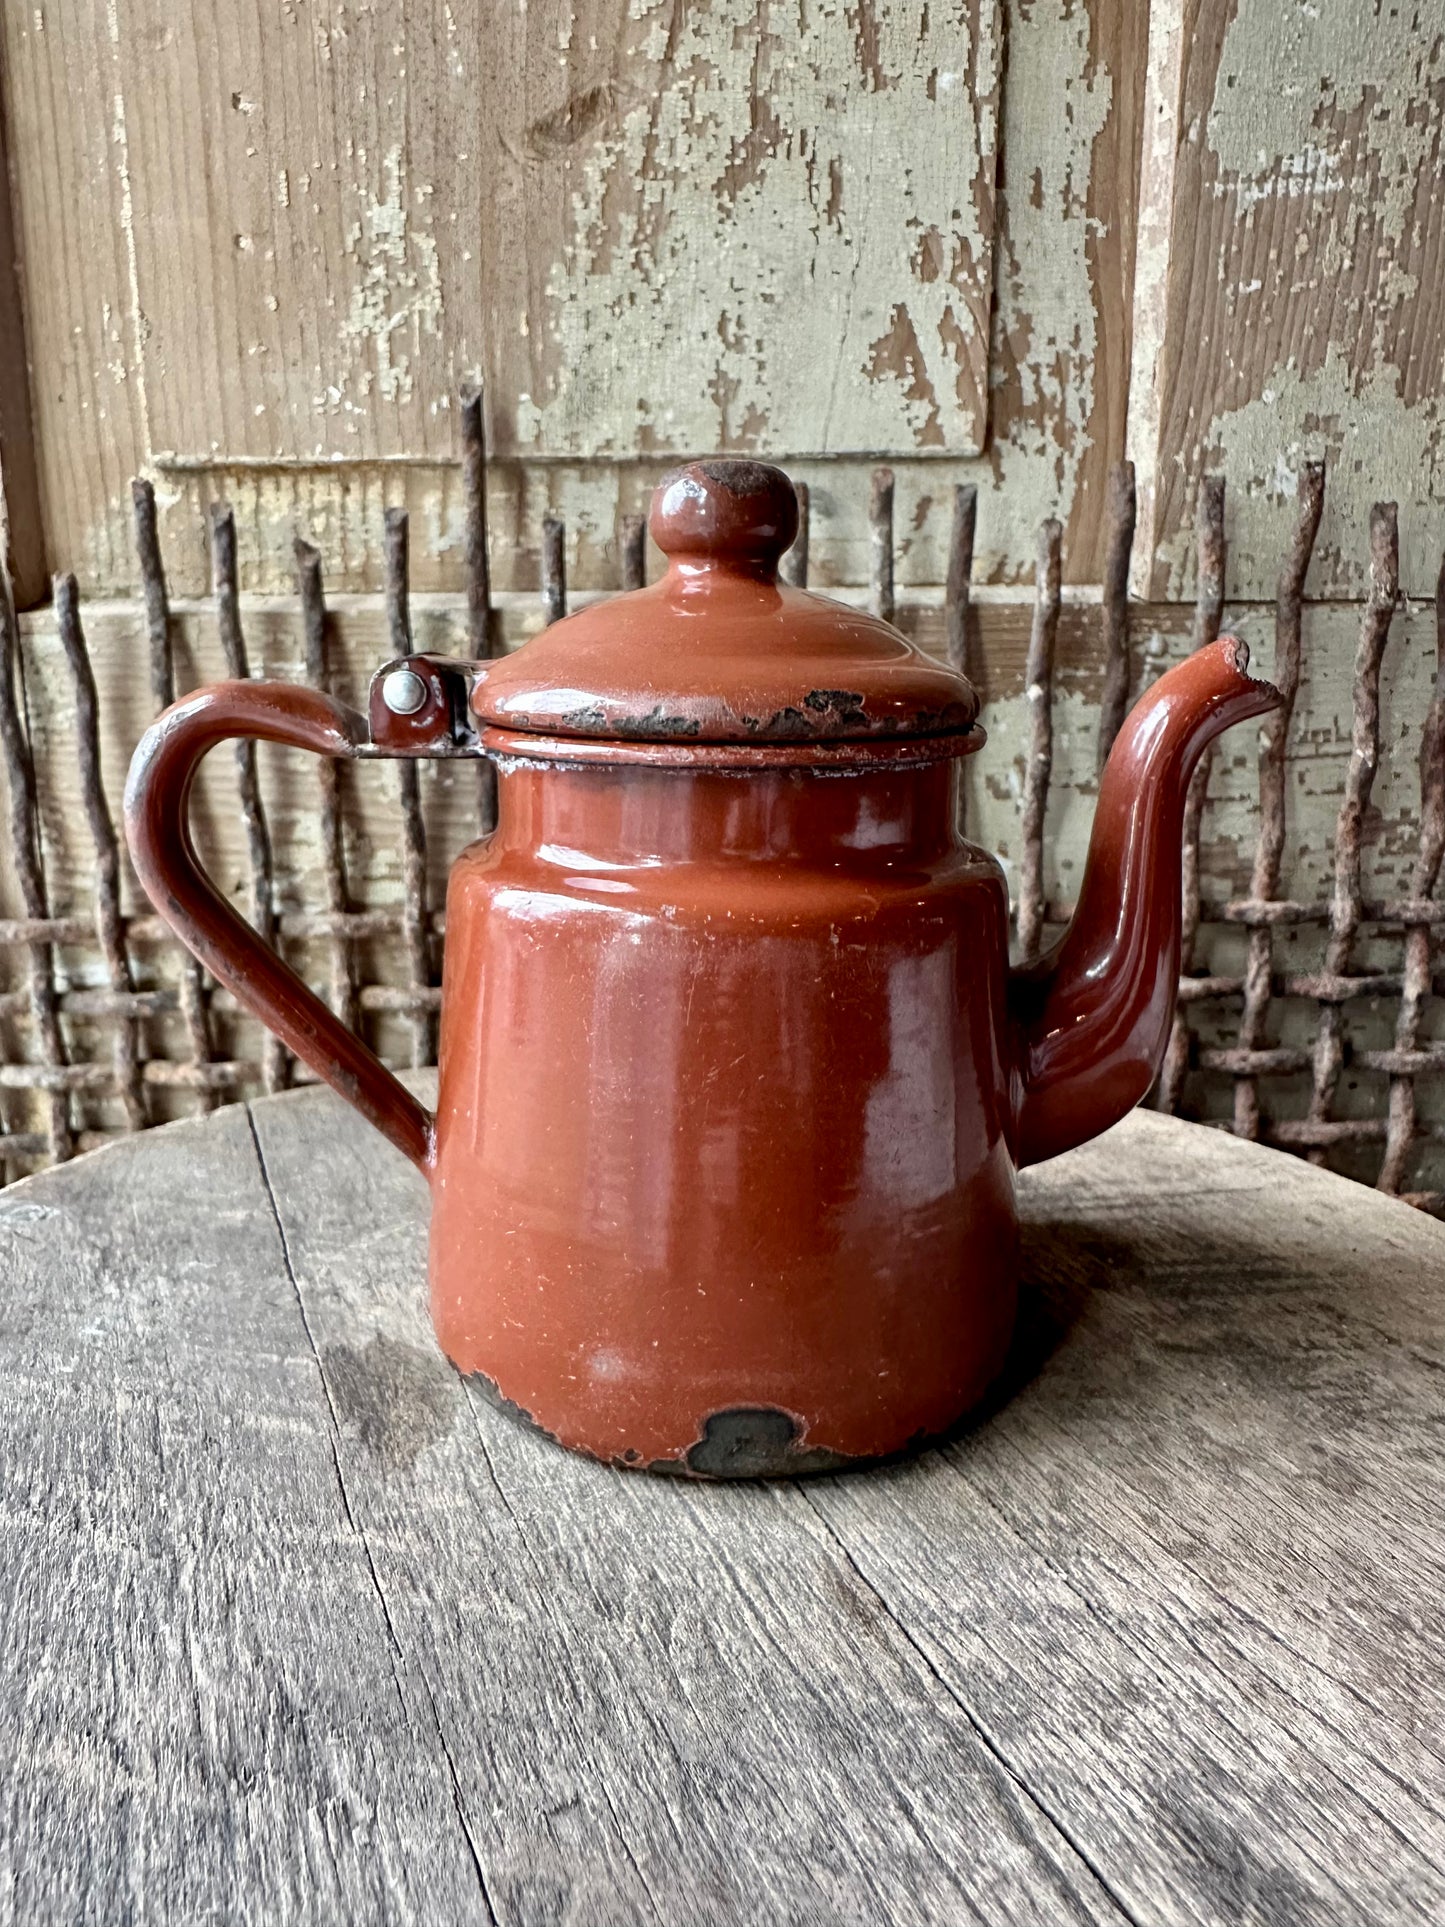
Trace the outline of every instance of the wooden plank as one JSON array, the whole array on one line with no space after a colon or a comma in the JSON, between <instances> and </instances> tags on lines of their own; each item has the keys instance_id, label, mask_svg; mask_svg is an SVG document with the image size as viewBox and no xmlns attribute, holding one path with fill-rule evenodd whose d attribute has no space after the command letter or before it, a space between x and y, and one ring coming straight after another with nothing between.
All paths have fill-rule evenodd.
<instances>
[{"instance_id":1,"label":"wooden plank","mask_svg":"<svg viewBox=\"0 0 1445 1927\"><path fill-rule=\"evenodd\" d=\"M1126 455L1139 145L1150 0L1093 0L1081 7L1042 8L1012 0L1007 12L1008 67L1003 119L990 463L981 473L959 476L981 487L975 579L1018 582L1029 578L1038 525L1049 516L1062 520L1065 580L1098 583L1104 570L1106 481L1110 467ZM914 539L918 547L940 540L931 520ZM943 570L918 580L943 580Z\"/></svg>"},{"instance_id":2,"label":"wooden plank","mask_svg":"<svg viewBox=\"0 0 1445 1927\"><path fill-rule=\"evenodd\" d=\"M239 1108L87 1159L78 1186L46 1178L0 1197L0 1658L0 1751L9 1763L0 1856L4 1912L15 1921L64 1922L211 1916L432 1922L486 1916L477 1870L449 1795L449 1768L424 1681L404 1660L337 1475L337 1435L263 1182L247 1113Z\"/></svg>"},{"instance_id":3,"label":"wooden plank","mask_svg":"<svg viewBox=\"0 0 1445 1927\"><path fill-rule=\"evenodd\" d=\"M842 1924L859 1918L1111 1922L1122 1918L1089 1871L996 1762L902 1635L859 1612L845 1560L796 1534L768 1489L688 1495L558 1455L470 1400L429 1339L421 1296L421 1186L316 1097L256 1116L284 1257L242 1111L156 1135L7 1193L0 1217L20 1258L9 1279L4 1511L11 1635L0 1658L0 1709L11 1761L24 1764L0 1856L21 1916L39 1922L178 1908L363 1920L796 1919ZM36 1447L60 1377L65 1416Z\"/></svg>"},{"instance_id":4,"label":"wooden plank","mask_svg":"<svg viewBox=\"0 0 1445 1927\"><path fill-rule=\"evenodd\" d=\"M569 577L582 588L614 585L618 517L639 509L669 454L725 442L777 452L880 447L899 467L899 583L942 583L954 483L980 484L979 577L1026 579L1039 520L1063 515L1068 579L1097 579L1102 474L1121 453L1142 1L1050 11L1009 0L824 13L803 36L775 0L688 9L669 52L656 5L626 21L580 0L481 15L444 6L284 9L262 34L195 4L85 0L59 30L42 9L0 11L38 438L50 555L91 589L132 589L128 477L154 471L175 590L204 591L203 509L222 494L237 508L244 586L271 592L287 584L295 526L321 545L333 588L379 589L377 530L385 506L406 507L418 532L417 587L459 588L463 531L453 407L459 383L487 370L499 462L490 517L502 587L535 581L541 515L561 513L570 530ZM816 581L866 581L866 458L800 468L819 505ZM818 291L846 269L853 297L831 305ZM829 151L823 126L843 127L848 145ZM992 157L1002 143L1006 178L995 192Z\"/></svg>"},{"instance_id":5,"label":"wooden plank","mask_svg":"<svg viewBox=\"0 0 1445 1927\"><path fill-rule=\"evenodd\" d=\"M172 7L157 0L117 0L117 88L134 106L130 156L138 204L137 275L145 304L151 447L156 454L256 457L341 454L351 461L450 453L455 435L447 413L459 381L479 367L480 264L460 231L465 206L483 184L462 131L475 111L475 68L459 58L457 24L444 0L358 9L341 4L282 9L265 27L203 5Z\"/></svg>"},{"instance_id":6,"label":"wooden plank","mask_svg":"<svg viewBox=\"0 0 1445 1927\"><path fill-rule=\"evenodd\" d=\"M118 517L105 518L104 505L121 503L129 480L149 454L143 348L144 315L134 285L135 194L128 159L128 123L124 99L115 91L115 52L101 7L91 6L65 22L41 8L0 8L0 69L17 249L21 260L25 334L31 357L30 398L49 561L91 579L129 580L115 540Z\"/></svg>"},{"instance_id":7,"label":"wooden plank","mask_svg":"<svg viewBox=\"0 0 1445 1927\"><path fill-rule=\"evenodd\" d=\"M439 0L424 9L283 8L262 31L233 13L150 0L72 8L63 32L40 10L10 8L2 17L18 213L30 272L25 289L36 360L34 385L52 548L84 576L123 584L133 578L126 503L129 475L166 453L221 459L340 455L349 464L453 451L450 410L459 382L481 371L479 258L460 236L463 213L480 191L458 132L475 113L475 68L457 64L455 19ZM72 220L76 205L96 210L83 235Z\"/></svg>"},{"instance_id":8,"label":"wooden plank","mask_svg":"<svg viewBox=\"0 0 1445 1927\"><path fill-rule=\"evenodd\" d=\"M1422 1220L1234 1143L1140 1114L1114 1139L1025 1182L1030 1277L1046 1302L1015 1366L1031 1382L940 1465L780 1491L789 1527L848 1560L856 1610L920 1650L1008 1772L1080 1850L1131 1919L1274 1920L1364 1921L1426 1913L1445 1896L1445 1750L1439 1745L1441 1616L1433 1608L1445 1564L1434 1527L1445 1487L1435 1465L1436 1379L1445 1359L1445 1234ZM559 1550L579 1533L553 1483L518 1436L510 1459L525 1519ZM753 1519L731 1521L777 1572L791 1541L759 1543ZM334 1218L325 1239L334 1281L348 1275ZM1382 1266L1399 1285L1360 1294Z\"/></svg>"},{"instance_id":9,"label":"wooden plank","mask_svg":"<svg viewBox=\"0 0 1445 1927\"><path fill-rule=\"evenodd\" d=\"M499 447L574 454L782 449L795 453L934 449L980 454L987 424L997 122L1003 51L997 0L917 1L800 13L773 0L724 0L703 9L646 0L622 13L598 0L546 0L499 16L482 61L480 122L485 134L482 229Z\"/></svg>"},{"instance_id":10,"label":"wooden plank","mask_svg":"<svg viewBox=\"0 0 1445 1927\"><path fill-rule=\"evenodd\" d=\"M440 2L402 9L284 8L259 29L230 11L149 0L90 1L59 26L39 9L6 10L5 49L19 216L32 273L26 285L36 362L35 390L53 548L84 575L130 580L125 504L129 475L163 453L224 458L451 453L450 407L458 382L480 369L478 259L458 237L462 210L478 187L457 130L475 110L474 80L448 59L450 10ZM83 235L73 225L75 206L96 210ZM435 184L450 180L456 195L437 206Z\"/></svg>"},{"instance_id":11,"label":"wooden plank","mask_svg":"<svg viewBox=\"0 0 1445 1927\"><path fill-rule=\"evenodd\" d=\"M1445 534L1439 377L1445 358L1445 304L1440 297L1445 211L1438 189L1445 122L1445 46L1432 0L1379 10L1332 0L1307 8L1244 0L1228 10L1172 0L1150 10L1150 90L1135 318L1130 440L1142 484L1135 592L1160 597L1192 593L1195 501L1201 475L1224 472L1230 481L1229 592L1246 597L1270 593L1279 565L1269 532L1303 459L1325 459L1331 480L1309 588L1319 595L1359 592L1367 558L1358 536L1374 499L1399 501L1404 591L1432 595Z\"/></svg>"},{"instance_id":12,"label":"wooden plank","mask_svg":"<svg viewBox=\"0 0 1445 1927\"><path fill-rule=\"evenodd\" d=\"M768 1489L709 1489L664 1502L653 1484L550 1449L472 1395L439 1356L424 1315L423 1184L317 1091L283 1106L255 1106L257 1133L296 1283L342 1425L341 1472L354 1516L369 1540L399 1642L434 1684L440 1726L457 1764L459 1800L501 1918L803 1919L843 1923L860 1919L1117 1920L1100 1884L1001 1768L898 1631L859 1620L846 1561L817 1540L801 1542Z\"/></svg>"}]
</instances>

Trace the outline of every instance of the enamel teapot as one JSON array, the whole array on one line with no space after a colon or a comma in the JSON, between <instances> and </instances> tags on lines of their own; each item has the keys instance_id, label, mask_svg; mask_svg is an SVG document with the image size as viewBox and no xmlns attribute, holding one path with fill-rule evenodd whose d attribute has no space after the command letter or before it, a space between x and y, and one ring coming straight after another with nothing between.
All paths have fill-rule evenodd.
<instances>
[{"instance_id":1,"label":"enamel teapot","mask_svg":"<svg viewBox=\"0 0 1445 1927\"><path fill-rule=\"evenodd\" d=\"M201 689L169 708L139 744L127 784L126 825L138 876L159 912L213 975L419 1167L431 1186L430 1305L442 1349L496 1401L563 1444L612 1463L705 1477L794 1475L888 1457L952 1428L1000 1372L1014 1325L1017 1263L1015 1171L1096 1136L1142 1099L1162 1060L1179 969L1182 812L1191 769L1217 733L1278 703L1236 639L1203 648L1155 682L1125 723L1104 770L1079 909L1062 941L1035 966L1010 971L1008 893L999 863L957 833L960 760L983 745L971 685L879 620L778 582L777 565L796 535L796 496L782 471L753 461L714 460L676 470L655 492L650 528L670 567L661 582L581 610L494 662L412 655L376 673L365 719L309 687L236 680ZM437 1111L434 1117L230 908L200 868L187 824L188 790L205 751L240 736L339 757L489 757L498 769L497 828L458 857L448 883Z\"/></svg>"}]
</instances>

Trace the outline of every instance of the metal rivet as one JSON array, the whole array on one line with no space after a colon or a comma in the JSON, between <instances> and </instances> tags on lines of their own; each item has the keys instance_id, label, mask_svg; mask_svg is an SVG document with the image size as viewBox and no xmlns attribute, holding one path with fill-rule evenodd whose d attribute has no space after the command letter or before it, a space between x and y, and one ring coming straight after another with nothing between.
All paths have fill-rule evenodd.
<instances>
[{"instance_id":1,"label":"metal rivet","mask_svg":"<svg viewBox=\"0 0 1445 1927\"><path fill-rule=\"evenodd\" d=\"M381 688L382 699L388 710L397 715L412 715L423 707L427 699L427 685L421 676L411 669L402 668L392 671L385 676Z\"/></svg>"}]
</instances>

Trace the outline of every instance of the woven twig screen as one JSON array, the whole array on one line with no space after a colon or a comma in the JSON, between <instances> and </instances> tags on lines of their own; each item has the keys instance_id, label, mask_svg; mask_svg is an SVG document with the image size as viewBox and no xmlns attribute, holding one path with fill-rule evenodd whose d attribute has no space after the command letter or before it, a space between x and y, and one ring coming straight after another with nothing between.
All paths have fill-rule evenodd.
<instances>
[{"instance_id":1,"label":"woven twig screen","mask_svg":"<svg viewBox=\"0 0 1445 1927\"><path fill-rule=\"evenodd\" d=\"M1325 493L1323 469L1309 465L1298 475L1296 528L1281 567L1272 671L1287 704L1260 732L1257 836L1247 894L1219 898L1205 873L1210 767L1196 775L1186 826L1183 971L1173 1035L1154 1102L1335 1165L1429 1209L1443 1203L1436 1148L1445 1136L1423 1099L1445 1070L1445 1043L1433 1040L1434 936L1445 914L1433 895L1445 846L1445 572L1436 606L1434 695L1420 721L1416 850L1407 894L1379 901L1366 896L1363 835L1381 750L1381 670L1399 600L1395 508L1378 504L1369 526L1370 588L1359 617L1349 738L1333 842L1331 892L1311 902L1281 896L1290 831L1291 723L1304 676L1304 587ZM306 1074L200 972L133 892L102 773L103 722L75 578L56 578L54 619L65 675L42 687L6 587L1 604L0 739L9 791L10 872L18 898L0 924L0 1171L7 1180L126 1132L295 1080ZM367 769L307 762L283 811L268 808L253 746L237 746L230 803L239 821L244 874L231 879L251 919L392 1061L433 1061L444 919L437 906L454 848L430 835L423 769L404 763ZM1070 909L1046 898L1045 824L1054 759L1057 642L1063 605L1059 528L1042 527L1024 689L1026 720L1014 881L1018 952L1036 956ZM1126 590L1134 525L1133 472L1123 463L1111 475L1109 559L1097 623L1103 677L1096 748L1107 751L1137 677ZM45 759L38 751L45 701L69 706L71 814L83 813L94 885L93 911L51 913ZM463 405L466 607L443 628L448 646L480 657L502 646L502 621L487 577L486 459L479 403ZM182 626L169 607L151 486L136 482L133 504L149 668L131 679L158 709L184 685ZM227 674L250 674L233 518L219 504L209 524L215 624ZM975 492L958 489L941 644L966 672L981 673L970 606ZM296 600L308 679L354 699L333 662L320 552L297 537ZM1201 490L1194 647L1218 633L1224 604L1224 489L1216 479ZM393 510L379 531L386 559L385 654L407 653L415 644L406 515ZM368 832L399 839L400 902L369 902L359 880L363 782L388 785ZM894 592L893 477L878 470L871 495L873 609L907 628L909 611ZM541 620L567 611L563 525L549 516L541 529ZM483 765L446 772L474 789L447 822L484 830L493 801ZM637 586L644 569L643 525L633 517L618 531L619 587ZM281 902L288 843L302 838L317 855L300 901ZM802 488L803 530L785 568L795 583L808 581L808 502ZM1313 936L1314 955L1299 961L1300 936Z\"/></svg>"}]
</instances>

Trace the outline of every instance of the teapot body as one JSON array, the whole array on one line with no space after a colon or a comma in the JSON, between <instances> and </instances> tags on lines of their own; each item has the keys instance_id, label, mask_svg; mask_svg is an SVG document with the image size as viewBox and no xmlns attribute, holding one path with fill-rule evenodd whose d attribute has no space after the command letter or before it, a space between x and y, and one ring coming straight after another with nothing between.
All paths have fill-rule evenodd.
<instances>
[{"instance_id":1,"label":"teapot body","mask_svg":"<svg viewBox=\"0 0 1445 1927\"><path fill-rule=\"evenodd\" d=\"M956 762L723 769L717 754L682 746L591 765L541 759L500 752L499 830L458 859L449 886L430 1258L431 1307L442 1348L487 1391L563 1443L609 1461L704 1475L785 1475L889 1455L948 1428L977 1401L1002 1364L1014 1320L1016 1231L1006 1055L1007 893L999 866L956 836Z\"/></svg>"}]
</instances>

